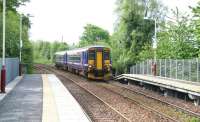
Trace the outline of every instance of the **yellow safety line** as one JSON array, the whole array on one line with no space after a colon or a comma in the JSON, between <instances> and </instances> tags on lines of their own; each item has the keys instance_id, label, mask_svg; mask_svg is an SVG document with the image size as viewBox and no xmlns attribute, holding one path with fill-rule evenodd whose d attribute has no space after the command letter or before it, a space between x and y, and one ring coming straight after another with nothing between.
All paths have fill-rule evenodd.
<instances>
[{"instance_id":1,"label":"yellow safety line","mask_svg":"<svg viewBox=\"0 0 200 122\"><path fill-rule=\"evenodd\" d=\"M47 75L42 75L43 85L43 109L42 118L42 122L59 122L59 119L57 109L55 100L52 89L49 82Z\"/></svg>"}]
</instances>

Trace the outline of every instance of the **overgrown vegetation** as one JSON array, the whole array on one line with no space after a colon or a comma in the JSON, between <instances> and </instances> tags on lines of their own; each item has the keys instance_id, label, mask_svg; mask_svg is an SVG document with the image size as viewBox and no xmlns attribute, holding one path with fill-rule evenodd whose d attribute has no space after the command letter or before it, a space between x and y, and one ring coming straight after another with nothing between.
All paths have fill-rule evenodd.
<instances>
[{"instance_id":1,"label":"overgrown vegetation","mask_svg":"<svg viewBox=\"0 0 200 122\"><path fill-rule=\"evenodd\" d=\"M20 27L19 28L20 19L20 15L17 11L16 9L22 5L29 1L30 0L7 0L6 2L7 7L6 12L6 50L6 57L19 57L20 43L19 35L19 31ZM22 63L23 63L27 64L28 68L28 73L31 73L32 71L32 66L33 54L32 45L29 40L29 36L28 32L30 28L31 25L30 22L28 15L22 15L22 39L23 43L22 52ZM2 24L2 0L0 2L0 29L3 25ZM1 28L0 30L0 40L2 40L2 29ZM2 43L0 43L0 50L2 50ZM2 53L0 53L0 56L2 56Z\"/></svg>"},{"instance_id":2,"label":"overgrown vegetation","mask_svg":"<svg viewBox=\"0 0 200 122\"><path fill-rule=\"evenodd\" d=\"M177 7L175 10L169 10L162 4L160 0L151 0L147 1L135 0L116 0L117 8L116 12L118 15L118 19L115 26L115 30L113 34L105 41L105 39L95 40L99 38L97 37L102 37L101 33L97 33L95 29L90 29L91 25L87 25L83 34L80 40L81 40L78 46L80 47L88 45L103 43L112 48L112 58L113 68L116 69L117 73L122 73L129 72L129 67L140 61L153 58L155 49L152 48L152 42L155 40L154 33L155 26L154 21L156 18L157 22L157 43L156 54L157 58L163 59L165 58L180 59L195 58L199 57L200 31L199 24L200 26L200 1L196 8L190 8L193 10L194 16L192 17L185 13L180 12ZM165 14L169 12L173 13L173 17L171 19ZM144 19L145 15L149 18L148 20ZM104 33L108 33L105 30Z\"/></svg>"},{"instance_id":3,"label":"overgrown vegetation","mask_svg":"<svg viewBox=\"0 0 200 122\"><path fill-rule=\"evenodd\" d=\"M194 15L194 16L188 15L179 11L178 8L174 10L168 10L161 2L161 0L117 0L116 4L117 6L116 12L118 16L115 26L114 34L110 35L107 30L92 24L88 24L84 27L84 31L80 38L80 42L74 47L84 47L88 45L105 45L111 48L112 52L112 62L113 67L117 72L118 74L122 73L129 72L129 67L140 61L153 58L154 54L153 52L156 51L157 58L161 58L162 59L166 58L179 59L196 58L200 56L199 43L200 45L200 1L197 7L191 9ZM66 50L70 48L66 43L59 43L57 42L51 43L43 41L33 42L32 43L34 46L34 63L51 63L53 55L56 51ZM155 25L154 20L157 19L157 49L152 48L152 43L155 39L154 34ZM167 17L166 13L170 13L168 12L174 13L172 18ZM150 19L144 19L145 16ZM17 48L13 49L13 50L17 50Z\"/></svg>"},{"instance_id":4,"label":"overgrown vegetation","mask_svg":"<svg viewBox=\"0 0 200 122\"><path fill-rule=\"evenodd\" d=\"M53 62L53 57L54 53L59 51L68 50L69 48L68 44L64 42L60 42L56 41L52 43L45 41L38 41L34 42L34 40L32 43L34 51L33 50L34 58L34 63L47 64L52 64Z\"/></svg>"},{"instance_id":5,"label":"overgrown vegetation","mask_svg":"<svg viewBox=\"0 0 200 122\"><path fill-rule=\"evenodd\" d=\"M110 36L108 31L101 28L95 25L89 24L88 24L84 27L84 31L80 38L80 43L79 41L78 47L83 47L89 45L96 44L109 45L110 43Z\"/></svg>"}]
</instances>

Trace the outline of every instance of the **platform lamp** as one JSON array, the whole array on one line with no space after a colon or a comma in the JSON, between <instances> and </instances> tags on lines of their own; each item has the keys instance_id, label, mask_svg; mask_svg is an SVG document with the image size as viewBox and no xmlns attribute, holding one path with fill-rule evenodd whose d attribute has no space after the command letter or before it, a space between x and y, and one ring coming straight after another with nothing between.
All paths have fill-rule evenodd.
<instances>
[{"instance_id":1,"label":"platform lamp","mask_svg":"<svg viewBox=\"0 0 200 122\"><path fill-rule=\"evenodd\" d=\"M2 52L3 52L2 55L2 62L1 77L1 93L5 93L6 78L6 73L5 58L5 27L6 15L5 17L6 11L6 0L3 0L3 39Z\"/></svg>"},{"instance_id":2,"label":"platform lamp","mask_svg":"<svg viewBox=\"0 0 200 122\"><path fill-rule=\"evenodd\" d=\"M22 14L20 14L20 43L19 47L20 49L20 53L19 58L20 56L19 61L19 76L23 75L22 74Z\"/></svg>"},{"instance_id":3,"label":"platform lamp","mask_svg":"<svg viewBox=\"0 0 200 122\"><path fill-rule=\"evenodd\" d=\"M153 20L154 22L155 27L154 28L154 39L153 43L154 57L154 62L152 66L153 75L156 76L156 64L157 66L156 61L156 55L157 41L157 20L156 19L152 19L146 16L147 15L146 13L144 19L147 20Z\"/></svg>"}]
</instances>

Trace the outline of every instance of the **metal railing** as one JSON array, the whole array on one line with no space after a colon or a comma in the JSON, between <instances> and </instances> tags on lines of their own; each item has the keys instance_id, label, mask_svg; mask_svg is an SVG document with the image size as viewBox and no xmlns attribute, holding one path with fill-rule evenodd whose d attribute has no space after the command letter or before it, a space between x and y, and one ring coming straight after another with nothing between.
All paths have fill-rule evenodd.
<instances>
[{"instance_id":1,"label":"metal railing","mask_svg":"<svg viewBox=\"0 0 200 122\"><path fill-rule=\"evenodd\" d=\"M156 60L156 76L160 76L160 77L176 79L188 81L200 82L200 68L199 59L180 59L182 60L176 59L158 59L160 60ZM130 73L133 74L140 74L149 75L153 75L152 67L154 62L153 60L149 60L136 64L136 65L131 67L130 69Z\"/></svg>"},{"instance_id":2,"label":"metal railing","mask_svg":"<svg viewBox=\"0 0 200 122\"><path fill-rule=\"evenodd\" d=\"M6 68L6 84L7 84L14 79L15 79L15 77L19 75L19 59L17 58L6 58L5 62ZM2 60L0 57L0 69L1 71L2 64ZM1 78L1 74L0 72L0 76Z\"/></svg>"}]
</instances>

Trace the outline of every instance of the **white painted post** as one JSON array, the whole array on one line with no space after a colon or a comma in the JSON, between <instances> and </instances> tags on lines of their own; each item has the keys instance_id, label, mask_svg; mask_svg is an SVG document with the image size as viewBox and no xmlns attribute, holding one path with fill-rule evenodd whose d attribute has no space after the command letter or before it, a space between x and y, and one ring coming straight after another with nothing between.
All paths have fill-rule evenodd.
<instances>
[{"instance_id":1,"label":"white painted post","mask_svg":"<svg viewBox=\"0 0 200 122\"><path fill-rule=\"evenodd\" d=\"M20 13L20 64L21 62L22 56L21 52L22 44L22 15Z\"/></svg>"},{"instance_id":2,"label":"white painted post","mask_svg":"<svg viewBox=\"0 0 200 122\"><path fill-rule=\"evenodd\" d=\"M6 17L6 0L3 0L3 39L2 52L3 52L2 55L2 66L5 67L5 31Z\"/></svg>"}]
</instances>

